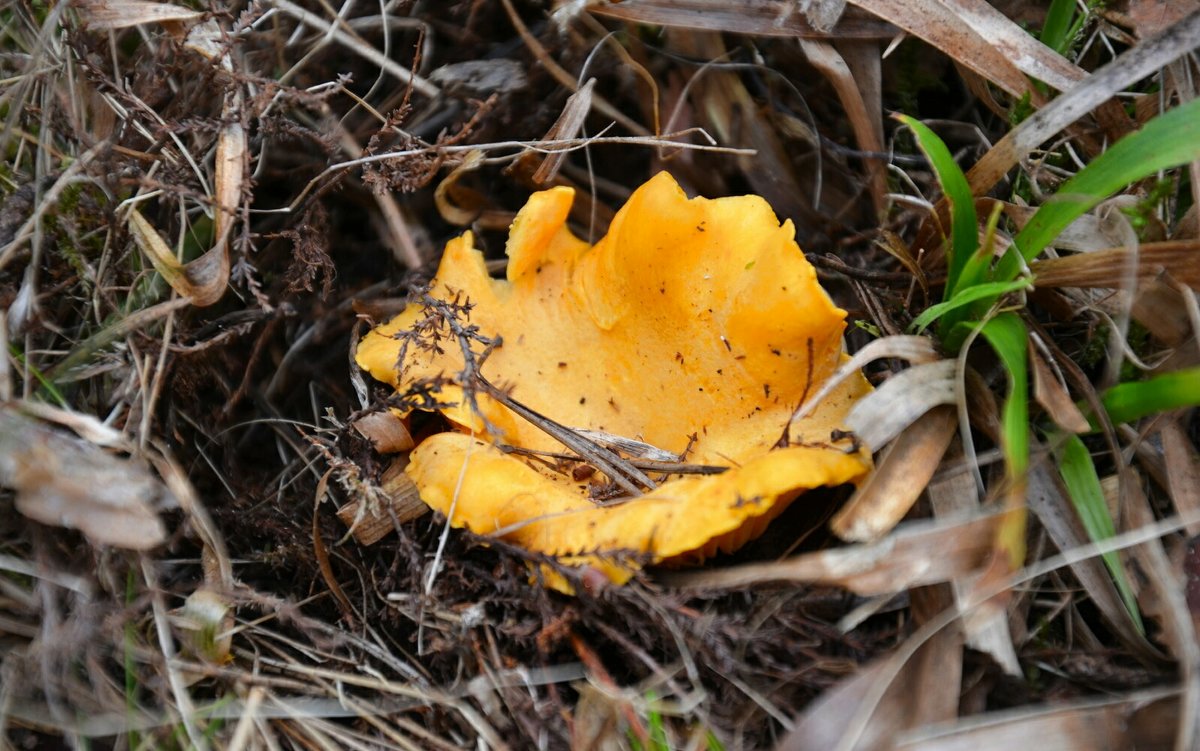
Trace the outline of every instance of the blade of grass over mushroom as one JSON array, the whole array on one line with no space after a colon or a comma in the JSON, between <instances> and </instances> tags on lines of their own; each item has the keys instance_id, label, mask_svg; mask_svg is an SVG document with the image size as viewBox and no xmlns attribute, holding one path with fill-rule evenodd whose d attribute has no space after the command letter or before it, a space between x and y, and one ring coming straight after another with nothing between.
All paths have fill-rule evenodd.
<instances>
[{"instance_id":1,"label":"blade of grass over mushroom","mask_svg":"<svg viewBox=\"0 0 1200 751\"><path fill-rule=\"evenodd\" d=\"M509 396L479 375L477 379L485 393L551 436L602 470L615 482L632 495L640 495L642 491L639 485L651 489L656 487L655 483L642 472L617 454L583 435L540 414Z\"/></svg>"},{"instance_id":2,"label":"blade of grass over mushroom","mask_svg":"<svg viewBox=\"0 0 1200 751\"><path fill-rule=\"evenodd\" d=\"M812 413L819 404L839 386L849 378L858 376L865 366L879 359L892 358L904 360L914 365L934 362L940 358L932 339L923 336L905 335L895 335L873 340L840 365L833 375L828 378L817 392L808 395L803 404L799 406L791 418L792 422L805 418Z\"/></svg>"},{"instance_id":3,"label":"blade of grass over mushroom","mask_svg":"<svg viewBox=\"0 0 1200 751\"><path fill-rule=\"evenodd\" d=\"M1059 470L1070 499L1080 518L1091 540L1095 542L1112 538L1116 533L1115 526L1109 512L1099 478L1087 447L1077 436L1067 436L1057 451ZM1115 551L1103 553L1102 557L1138 630L1143 631L1144 627L1133 590L1122 562Z\"/></svg>"},{"instance_id":4,"label":"blade of grass over mushroom","mask_svg":"<svg viewBox=\"0 0 1200 751\"><path fill-rule=\"evenodd\" d=\"M1003 280L1015 279L1023 264L1033 260L1074 220L1121 188L1163 170L1175 167L1200 159L1200 99L1196 99L1155 117L1140 130L1125 137L1097 157L1062 186L1053 197L1043 204L1020 232L1014 237L1011 249L997 266L996 279Z\"/></svg>"},{"instance_id":5,"label":"blade of grass over mushroom","mask_svg":"<svg viewBox=\"0 0 1200 751\"><path fill-rule=\"evenodd\" d=\"M1170 410L1200 405L1200 366L1154 376L1146 380L1119 384L1106 391L1102 397L1102 402L1113 423L1133 422L1144 417Z\"/></svg>"},{"instance_id":6,"label":"blade of grass over mushroom","mask_svg":"<svg viewBox=\"0 0 1200 751\"><path fill-rule=\"evenodd\" d=\"M874 451L880 449L928 411L940 405L953 404L956 398L955 360L943 359L930 363L918 364L890 377L881 387L858 402L845 419L846 426L853 431L859 440Z\"/></svg>"}]
</instances>

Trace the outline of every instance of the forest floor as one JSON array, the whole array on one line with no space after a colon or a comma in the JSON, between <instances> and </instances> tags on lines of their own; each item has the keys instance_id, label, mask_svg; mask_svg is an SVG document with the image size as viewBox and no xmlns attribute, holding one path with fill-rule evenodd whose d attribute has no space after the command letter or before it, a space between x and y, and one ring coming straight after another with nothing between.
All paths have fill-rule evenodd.
<instances>
[{"instance_id":1,"label":"forest floor","mask_svg":"<svg viewBox=\"0 0 1200 751\"><path fill-rule=\"evenodd\" d=\"M430 2L7 0L0 5L0 201L0 748L452 748L706 749L1195 748L1200 732L1200 460L1193 407L1200 403L1200 225L1193 193L1200 176L1199 2L626 0L622 2ZM880 395L831 440L875 467L795 497L806 479L780 489L766 534L689 570L656 565L686 550L654 551L656 528L620 551L603 541L538 552L514 531L451 528L410 459L409 450L456 425L435 410L407 410L439 384L494 405L538 393L542 381L491 383L485 364L397 394L356 365L356 346L371 328L423 302L411 341L480 355L488 311L428 290L447 243L468 231L497 279L505 274L508 228L532 194L560 185L576 191L567 224L583 240L598 241L639 186L666 170L690 197L761 196L794 237L848 323L840 340ZM574 482L618 481L604 457L632 476L637 452L568 430ZM778 355L809 369L796 408L813 395L813 342ZM629 378L633 392L677 367L646 356ZM671 216L637 216L626 236L674 231ZM760 236L749 222L721 232L753 244ZM661 401L672 414L694 404L682 391ZM546 323L534 318L504 338L509 344ZM571 345L600 360L583 330ZM609 562L632 580L609 582ZM551 414L528 418L553 433Z\"/></svg>"}]
</instances>

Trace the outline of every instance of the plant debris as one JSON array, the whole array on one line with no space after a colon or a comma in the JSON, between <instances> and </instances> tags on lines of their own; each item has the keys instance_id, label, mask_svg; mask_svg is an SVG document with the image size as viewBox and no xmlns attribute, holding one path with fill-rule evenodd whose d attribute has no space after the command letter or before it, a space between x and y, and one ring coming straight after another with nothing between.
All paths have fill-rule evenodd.
<instances>
[{"instance_id":1,"label":"plant debris","mask_svg":"<svg viewBox=\"0 0 1200 751\"><path fill-rule=\"evenodd\" d=\"M951 0L595 0L410 3L77 1L0 3L0 610L0 746L17 748L428 749L940 749L968 747L1193 748L1200 737L1200 421L1200 280L1198 0ZM375 342L374 383L354 360L368 330L400 313L405 324ZM799 245L826 292L780 296L800 270ZM774 517L760 536L689 571L646 566L734 547ZM679 487L718 509L680 513L663 496ZM609 252L632 236L650 239L628 258ZM841 394L865 392L876 386L846 415ZM525 317L496 316L520 298ZM552 534L536 551L520 537ZM472 471L495 464L494 483Z\"/></svg>"}]
</instances>

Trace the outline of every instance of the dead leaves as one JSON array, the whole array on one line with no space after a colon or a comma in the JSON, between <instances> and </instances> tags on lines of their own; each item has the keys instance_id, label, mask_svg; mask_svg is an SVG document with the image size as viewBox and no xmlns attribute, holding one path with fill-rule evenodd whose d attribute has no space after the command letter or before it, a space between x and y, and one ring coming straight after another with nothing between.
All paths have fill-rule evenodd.
<instances>
[{"instance_id":1,"label":"dead leaves","mask_svg":"<svg viewBox=\"0 0 1200 751\"><path fill-rule=\"evenodd\" d=\"M23 414L11 406L0 407L0 484L16 489L16 509L26 516L44 524L79 529L94 543L145 551L165 540L165 528L158 516L158 509L165 504L173 505L172 494L142 463L113 454L93 442L67 435Z\"/></svg>"},{"instance_id":2,"label":"dead leaves","mask_svg":"<svg viewBox=\"0 0 1200 751\"><path fill-rule=\"evenodd\" d=\"M485 352L463 351L461 330L435 346L418 347L407 334L430 313L416 305L363 339L356 354L359 365L403 391L435 381L442 412L462 429L524 452L562 452L562 440L594 441L564 426L631 438L691 464L729 468L721 475L682 477L650 468L623 476L615 467L599 467L627 490L648 492L613 505L597 504L611 489L599 474L590 482L514 456L469 435L448 433L425 440L413 453L408 471L426 502L449 517L453 525L502 536L537 551L599 568L616 581L624 581L641 562L692 561L744 544L805 489L857 481L870 465L865 455L833 439L849 406L869 388L858 373L845 380L803 421L790 422L792 413L840 364L844 312L833 306L793 239L791 223L780 225L763 199L752 196L689 200L665 172L635 192L595 248L576 238L565 226L574 191L560 187L534 195L510 228L508 281L491 280L469 233L449 243L430 295L469 308L469 329L494 344Z\"/></svg>"}]
</instances>

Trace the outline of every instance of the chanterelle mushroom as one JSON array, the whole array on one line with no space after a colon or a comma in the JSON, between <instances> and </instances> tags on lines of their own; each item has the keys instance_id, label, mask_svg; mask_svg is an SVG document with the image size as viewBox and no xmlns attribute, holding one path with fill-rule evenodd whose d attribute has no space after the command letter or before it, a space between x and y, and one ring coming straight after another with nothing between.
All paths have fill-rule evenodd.
<instances>
[{"instance_id":1,"label":"chanterelle mushroom","mask_svg":"<svg viewBox=\"0 0 1200 751\"><path fill-rule=\"evenodd\" d=\"M526 548L602 569L614 582L626 581L638 565L655 562L691 562L744 545L804 490L858 481L869 469L869 457L832 437L852 402L870 389L862 377L852 378L781 439L795 409L840 364L845 313L830 301L795 241L791 222L780 225L767 203L757 196L689 200L669 174L661 173L636 190L595 247L575 237L565 225L574 191L560 187L533 195L512 224L507 247L507 280L491 280L470 232L449 242L430 293L434 299L470 301L469 321L483 336L501 338L479 373L515 401L562 425L631 438L681 456L687 463L728 467L721 475L655 475L657 488L626 502L597 504L593 484L496 446L564 453L562 443L482 390L475 392L479 414L473 413L460 384L444 385L438 395L445 415L465 431L432 435L414 449L408 471L427 504L480 535L497 534ZM364 337L357 351L358 365L401 390L437 377L459 378L464 369L464 355L455 341L443 341L439 348L403 347L399 337L429 313L416 305Z\"/></svg>"}]
</instances>

